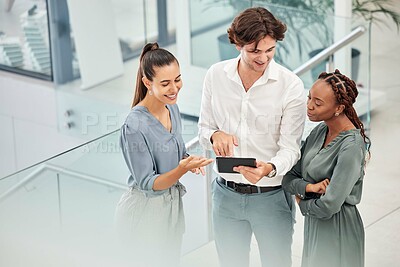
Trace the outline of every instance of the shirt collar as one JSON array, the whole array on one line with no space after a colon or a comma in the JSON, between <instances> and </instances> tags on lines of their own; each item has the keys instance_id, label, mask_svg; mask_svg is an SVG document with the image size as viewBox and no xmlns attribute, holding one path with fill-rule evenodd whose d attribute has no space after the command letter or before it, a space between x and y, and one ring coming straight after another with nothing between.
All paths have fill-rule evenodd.
<instances>
[{"instance_id":1,"label":"shirt collar","mask_svg":"<svg viewBox=\"0 0 400 267\"><path fill-rule=\"evenodd\" d=\"M257 84L262 84L267 83L269 79L274 80L278 80L278 69L277 64L274 59L272 59L267 68L263 74L258 81ZM227 77L232 80L239 82L241 84L240 78L237 70L237 66L241 57L241 55L239 55L239 56L229 61L224 68L224 70L227 74Z\"/></svg>"}]
</instances>

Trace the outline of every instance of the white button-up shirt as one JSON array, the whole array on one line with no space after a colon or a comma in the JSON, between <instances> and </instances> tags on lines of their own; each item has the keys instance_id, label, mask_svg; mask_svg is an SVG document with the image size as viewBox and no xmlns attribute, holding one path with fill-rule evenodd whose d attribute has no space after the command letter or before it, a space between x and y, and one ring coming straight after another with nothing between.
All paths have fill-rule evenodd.
<instances>
[{"instance_id":1,"label":"white button-up shirt","mask_svg":"<svg viewBox=\"0 0 400 267\"><path fill-rule=\"evenodd\" d=\"M234 148L234 157L252 157L265 162L271 162L276 166L277 174L274 178L263 177L256 185L261 186L273 186L280 185L284 174L291 169L300 157L300 143L306 115L306 100L304 87L300 78L293 73L272 60L262 76L254 83L250 89L246 92L243 86L237 70L239 57L237 58L220 62L211 66L206 75L203 87L202 101L199 122L199 136L200 142L205 149L213 150L210 138L215 131L220 130L226 133L234 135L238 138L238 146ZM252 184L240 174L219 173L223 178L238 183ZM218 173L215 165L214 170Z\"/></svg>"}]
</instances>

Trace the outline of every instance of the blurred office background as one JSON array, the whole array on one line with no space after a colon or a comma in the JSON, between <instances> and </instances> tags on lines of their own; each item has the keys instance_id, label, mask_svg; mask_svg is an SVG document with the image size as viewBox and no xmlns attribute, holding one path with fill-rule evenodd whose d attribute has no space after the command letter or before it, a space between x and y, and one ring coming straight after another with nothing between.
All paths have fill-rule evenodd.
<instances>
[{"instance_id":1,"label":"blurred office background","mask_svg":"<svg viewBox=\"0 0 400 267\"><path fill-rule=\"evenodd\" d=\"M140 51L144 43L156 41L174 53L180 61L184 86L180 93L178 102L182 114L184 139L191 153L205 154L196 140L203 78L208 67L218 61L236 56L238 52L227 42L226 31L236 13L250 6L265 6L288 25L287 38L277 46L276 61L299 74L308 91L317 74L326 68L326 62L348 74L358 83L360 93L356 106L372 140L372 158L367 168L363 198L360 207L366 229L366 266L397 266L400 258L396 250L400 237L397 230L400 225L400 199L395 189L400 186L395 168L400 159L396 142L400 132L400 83L397 78L400 68L400 38L397 25L388 15L378 14L377 20L367 21L347 0L325 1L295 0L291 1L165 0L0 0L0 237L0 266L78 266L87 265L114 266L129 266L120 254L113 236L113 214L119 198L126 189L125 181L128 174L118 144L119 128L129 110L133 92ZM187 174L181 179L189 190L184 199L187 226L183 247L182 266L218 266L210 222L210 182L214 175L203 177ZM300 266L302 243L302 216L298 211L293 246L293 266ZM252 242L251 266L260 266L256 242ZM400 12L400 3L392 0L391 10ZM307 121L304 137L314 125Z\"/></svg>"}]
</instances>

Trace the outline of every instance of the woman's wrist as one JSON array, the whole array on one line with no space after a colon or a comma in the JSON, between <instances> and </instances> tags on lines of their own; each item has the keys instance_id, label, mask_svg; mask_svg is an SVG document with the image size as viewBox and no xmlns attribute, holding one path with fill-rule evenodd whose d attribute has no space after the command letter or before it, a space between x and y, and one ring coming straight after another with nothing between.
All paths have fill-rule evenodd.
<instances>
[{"instance_id":1,"label":"woman's wrist","mask_svg":"<svg viewBox=\"0 0 400 267\"><path fill-rule=\"evenodd\" d=\"M305 192L308 193L313 192L312 189L313 184L310 183L306 185Z\"/></svg>"},{"instance_id":2,"label":"woman's wrist","mask_svg":"<svg viewBox=\"0 0 400 267\"><path fill-rule=\"evenodd\" d=\"M188 170L189 172L189 170L185 168L185 167L180 164L178 164L178 166L176 168L177 173L181 175L180 176L184 175Z\"/></svg>"}]
</instances>

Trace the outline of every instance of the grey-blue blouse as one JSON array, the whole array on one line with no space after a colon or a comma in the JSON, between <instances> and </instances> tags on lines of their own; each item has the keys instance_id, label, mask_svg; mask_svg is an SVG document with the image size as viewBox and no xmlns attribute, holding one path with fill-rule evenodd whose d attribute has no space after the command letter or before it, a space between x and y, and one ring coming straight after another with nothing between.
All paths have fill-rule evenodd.
<instances>
[{"instance_id":1,"label":"grey-blue blouse","mask_svg":"<svg viewBox=\"0 0 400 267\"><path fill-rule=\"evenodd\" d=\"M172 128L170 133L144 106L136 106L132 108L121 128L120 144L125 161L130 171L130 175L127 182L128 186L135 187L146 193L146 195L158 195L162 194L167 190L154 191L153 186L155 179L161 174L168 172L177 167L180 161L186 153L185 145L181 135L182 127L180 113L177 105L166 105L170 113Z\"/></svg>"}]
</instances>

